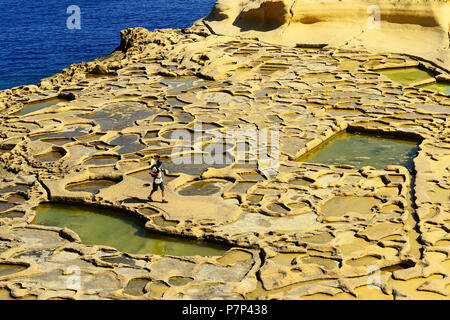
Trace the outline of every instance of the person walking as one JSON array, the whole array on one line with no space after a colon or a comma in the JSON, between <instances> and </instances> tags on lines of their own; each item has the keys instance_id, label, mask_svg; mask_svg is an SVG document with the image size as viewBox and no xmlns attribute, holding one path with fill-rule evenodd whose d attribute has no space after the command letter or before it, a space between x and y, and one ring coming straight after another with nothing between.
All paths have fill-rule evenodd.
<instances>
[{"instance_id":1,"label":"person walking","mask_svg":"<svg viewBox=\"0 0 450 320\"><path fill-rule=\"evenodd\" d=\"M158 189L159 188L161 189L162 197L162 203L168 203L165 198L165 192L163 180L162 175L163 177L162 162L162 161L158 159L156 163L156 164L151 167L150 173L154 180L153 181L153 188L148 198L151 202L153 201L152 196Z\"/></svg>"}]
</instances>

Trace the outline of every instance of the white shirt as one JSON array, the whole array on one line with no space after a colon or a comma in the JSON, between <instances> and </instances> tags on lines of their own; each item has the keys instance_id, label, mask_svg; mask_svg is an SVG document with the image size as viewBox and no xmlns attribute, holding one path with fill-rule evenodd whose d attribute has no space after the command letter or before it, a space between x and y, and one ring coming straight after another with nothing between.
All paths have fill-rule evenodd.
<instances>
[{"instance_id":1,"label":"white shirt","mask_svg":"<svg viewBox=\"0 0 450 320\"><path fill-rule=\"evenodd\" d=\"M162 170L161 168L157 168L157 166L154 166L151 170L151 171L153 174L157 174L156 177L154 175L154 183L157 184L161 184L163 182L162 175Z\"/></svg>"}]
</instances>

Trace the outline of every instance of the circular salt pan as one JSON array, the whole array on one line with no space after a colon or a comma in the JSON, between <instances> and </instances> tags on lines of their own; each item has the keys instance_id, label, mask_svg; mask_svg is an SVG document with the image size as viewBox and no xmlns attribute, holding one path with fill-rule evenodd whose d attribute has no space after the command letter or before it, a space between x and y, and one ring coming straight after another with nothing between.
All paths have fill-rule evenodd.
<instances>
[{"instance_id":1,"label":"circular salt pan","mask_svg":"<svg viewBox=\"0 0 450 320\"><path fill-rule=\"evenodd\" d=\"M226 103L243 103L248 101L249 99L245 97L239 96L232 96L231 94L224 92L208 92L204 94L203 93L202 97L206 102L210 102L221 103L219 102Z\"/></svg>"},{"instance_id":2,"label":"circular salt pan","mask_svg":"<svg viewBox=\"0 0 450 320\"><path fill-rule=\"evenodd\" d=\"M231 183L225 180L204 180L200 181L197 181L186 185L181 188L178 193L183 196L207 196L217 194L221 192L231 185Z\"/></svg>"}]
</instances>

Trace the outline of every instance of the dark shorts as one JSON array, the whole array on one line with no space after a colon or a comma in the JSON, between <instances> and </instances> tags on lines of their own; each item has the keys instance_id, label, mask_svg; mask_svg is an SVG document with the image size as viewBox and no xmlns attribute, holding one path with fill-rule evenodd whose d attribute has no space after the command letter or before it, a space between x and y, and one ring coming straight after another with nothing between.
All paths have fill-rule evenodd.
<instances>
[{"instance_id":1,"label":"dark shorts","mask_svg":"<svg viewBox=\"0 0 450 320\"><path fill-rule=\"evenodd\" d=\"M164 183L162 182L159 184L158 184L154 182L153 183L153 191L157 191L158 190L158 186L161 190L164 190Z\"/></svg>"}]
</instances>

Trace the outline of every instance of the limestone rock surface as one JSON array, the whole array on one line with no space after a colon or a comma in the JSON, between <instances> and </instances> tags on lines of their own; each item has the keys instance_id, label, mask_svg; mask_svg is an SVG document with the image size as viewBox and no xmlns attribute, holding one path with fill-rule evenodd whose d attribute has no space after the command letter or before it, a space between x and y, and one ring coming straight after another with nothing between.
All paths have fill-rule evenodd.
<instances>
[{"instance_id":1,"label":"limestone rock surface","mask_svg":"<svg viewBox=\"0 0 450 320\"><path fill-rule=\"evenodd\" d=\"M388 52L405 53L426 58L446 68L450 68L449 30L450 4L444 0L427 1L423 0L408 1L386 0L379 1L359 0L327 0L323 1L305 0L218 0L210 14L202 21L216 34L254 38L271 43L293 46L325 46L348 48L362 48Z\"/></svg>"}]
</instances>

